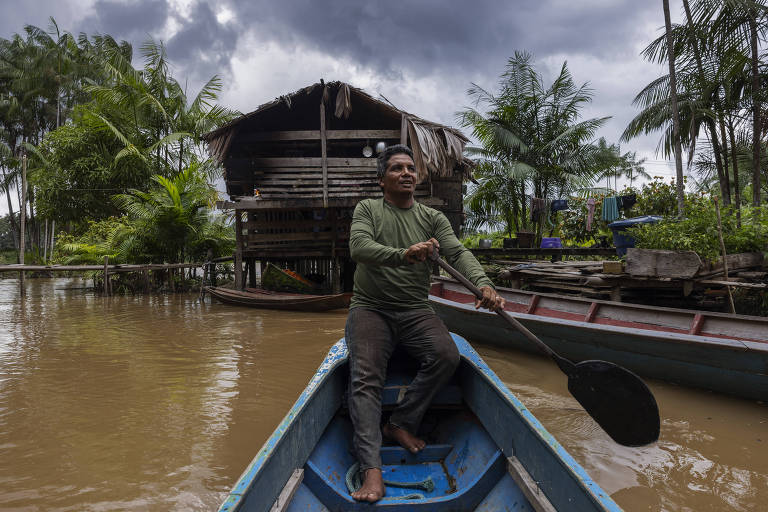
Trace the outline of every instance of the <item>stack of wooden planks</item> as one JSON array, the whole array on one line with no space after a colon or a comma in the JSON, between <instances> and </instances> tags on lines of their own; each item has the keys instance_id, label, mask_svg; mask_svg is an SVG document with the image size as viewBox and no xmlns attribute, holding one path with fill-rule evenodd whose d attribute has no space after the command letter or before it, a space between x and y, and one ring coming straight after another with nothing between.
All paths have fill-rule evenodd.
<instances>
[{"instance_id":1,"label":"stack of wooden planks","mask_svg":"<svg viewBox=\"0 0 768 512\"><path fill-rule=\"evenodd\" d=\"M724 280L722 263L703 264L687 255L672 254L660 256L645 253L634 257L630 251L626 263L615 261L579 261L545 262L494 260L495 264L505 267L498 275L498 279L516 288L622 301L675 305L680 306L687 302L700 307L716 306L722 301L726 286L756 289L768 289L768 269L763 268L764 262L762 253L732 255L728 256L729 281Z\"/></svg>"}]
</instances>

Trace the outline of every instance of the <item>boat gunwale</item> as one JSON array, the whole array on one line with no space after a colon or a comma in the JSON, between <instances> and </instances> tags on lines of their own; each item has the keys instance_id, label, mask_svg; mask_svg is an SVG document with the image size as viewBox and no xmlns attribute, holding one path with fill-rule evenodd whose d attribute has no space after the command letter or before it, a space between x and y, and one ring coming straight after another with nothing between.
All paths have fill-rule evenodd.
<instances>
[{"instance_id":1,"label":"boat gunwale","mask_svg":"<svg viewBox=\"0 0 768 512\"><path fill-rule=\"evenodd\" d=\"M602 305L606 305L624 309L632 309L660 313L673 313L693 317L697 314L701 314L709 318L717 318L727 320L746 320L758 323L765 323L768 328L768 317L709 311L665 307L614 301L603 299L596 299L545 292L540 292L499 286L494 288L499 292L532 297L537 296L564 302L576 302L588 304L596 303ZM459 282L449 277L432 275L432 284L449 284L466 293L466 289ZM528 303L516 302L517 304L526 305Z\"/></svg>"},{"instance_id":2,"label":"boat gunwale","mask_svg":"<svg viewBox=\"0 0 768 512\"><path fill-rule=\"evenodd\" d=\"M682 345L694 345L723 350L730 350L740 352L763 352L768 353L768 343L756 341L688 334L652 329L618 326L540 315L516 312L511 312L512 316L520 320L540 324L560 325L566 327L577 327L581 329L598 333L606 333L628 335L649 339L660 342L667 342ZM430 294L428 299L453 309L459 309L468 314L488 316L495 316L488 310L476 310L473 304L467 303L462 303ZM595 341L600 345L609 346L611 345Z\"/></svg>"}]
</instances>

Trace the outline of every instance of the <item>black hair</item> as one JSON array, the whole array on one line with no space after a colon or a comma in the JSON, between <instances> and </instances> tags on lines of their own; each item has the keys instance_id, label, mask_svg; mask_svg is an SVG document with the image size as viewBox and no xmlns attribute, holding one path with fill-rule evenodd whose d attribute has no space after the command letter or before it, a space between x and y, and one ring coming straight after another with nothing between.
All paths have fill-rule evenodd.
<instances>
[{"instance_id":1,"label":"black hair","mask_svg":"<svg viewBox=\"0 0 768 512\"><path fill-rule=\"evenodd\" d=\"M408 146L401 144L396 144L387 147L380 153L377 159L377 177L381 178L385 175L389 159L396 154L406 154L413 159L413 152Z\"/></svg>"}]
</instances>

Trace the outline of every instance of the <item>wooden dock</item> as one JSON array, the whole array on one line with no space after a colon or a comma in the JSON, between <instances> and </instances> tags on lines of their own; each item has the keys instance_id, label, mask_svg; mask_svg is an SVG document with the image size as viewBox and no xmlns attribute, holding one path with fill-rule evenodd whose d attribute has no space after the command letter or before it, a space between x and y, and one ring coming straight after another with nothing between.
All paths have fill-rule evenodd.
<instances>
[{"instance_id":1,"label":"wooden dock","mask_svg":"<svg viewBox=\"0 0 768 512\"><path fill-rule=\"evenodd\" d=\"M677 305L689 299L715 303L727 293L727 287L763 290L768 289L768 273L763 268L763 259L757 256L749 258L734 254L729 260L729 279L724 279L722 266L704 265L697 270L677 268L678 275L671 271L666 273L637 272L637 266L631 269L634 273L629 272L631 265L618 261L521 261L493 259L492 263L505 267L498 275L498 279L508 284L512 288L522 288L545 292L575 295L592 298L644 303L651 302Z\"/></svg>"}]
</instances>

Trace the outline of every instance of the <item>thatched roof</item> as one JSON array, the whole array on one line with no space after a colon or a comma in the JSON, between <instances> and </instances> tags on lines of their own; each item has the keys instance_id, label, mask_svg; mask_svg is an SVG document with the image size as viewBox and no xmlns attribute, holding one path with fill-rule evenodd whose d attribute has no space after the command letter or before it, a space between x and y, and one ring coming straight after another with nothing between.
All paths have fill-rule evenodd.
<instances>
[{"instance_id":1,"label":"thatched roof","mask_svg":"<svg viewBox=\"0 0 768 512\"><path fill-rule=\"evenodd\" d=\"M333 115L340 119L347 119L358 102L373 106L384 115L397 118L406 117L411 148L414 153L414 160L422 180L429 174L443 176L452 174L456 168L460 169L466 179L470 179L474 163L463 156L464 145L469 141L460 131L450 127L426 120L397 108L387 102L374 98L361 89L339 81L326 83L322 81L279 97L203 136L208 145L210 154L219 162L223 162L227 155L235 135L242 129L253 129L253 123L270 110L283 105L290 109L296 100L323 91L320 100L328 107L332 107Z\"/></svg>"}]
</instances>

